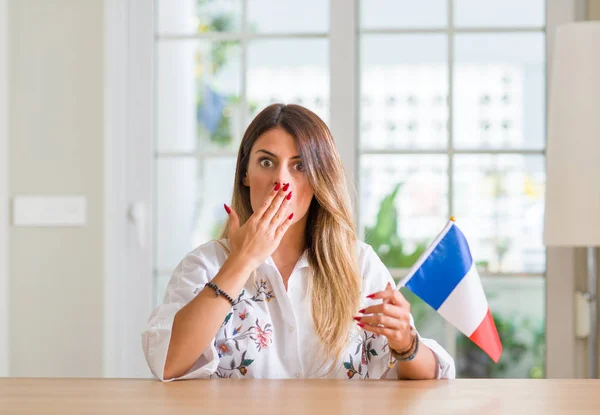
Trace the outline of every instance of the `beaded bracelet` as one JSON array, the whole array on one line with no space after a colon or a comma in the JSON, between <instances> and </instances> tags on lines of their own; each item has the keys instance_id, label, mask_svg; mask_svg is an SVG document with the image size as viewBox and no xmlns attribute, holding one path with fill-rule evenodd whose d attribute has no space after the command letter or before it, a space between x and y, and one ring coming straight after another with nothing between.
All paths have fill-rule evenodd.
<instances>
[{"instance_id":1,"label":"beaded bracelet","mask_svg":"<svg viewBox=\"0 0 600 415\"><path fill-rule=\"evenodd\" d=\"M400 353L390 347L391 354L397 361L401 362L412 361L416 356L418 352L419 348L419 337L414 328L410 331L413 335L413 339L410 346L408 350L402 353Z\"/></svg>"},{"instance_id":2,"label":"beaded bracelet","mask_svg":"<svg viewBox=\"0 0 600 415\"><path fill-rule=\"evenodd\" d=\"M221 295L227 299L233 307L234 301L228 294L223 291L215 284L211 282L210 282L206 284L205 283L205 287L209 287L213 289L216 293L217 298Z\"/></svg>"}]
</instances>

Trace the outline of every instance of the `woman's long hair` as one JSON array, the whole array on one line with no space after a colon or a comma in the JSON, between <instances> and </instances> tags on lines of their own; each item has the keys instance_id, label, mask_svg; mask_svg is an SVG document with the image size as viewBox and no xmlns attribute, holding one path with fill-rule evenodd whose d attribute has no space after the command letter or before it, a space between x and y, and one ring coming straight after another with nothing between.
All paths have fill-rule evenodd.
<instances>
[{"instance_id":1,"label":"woman's long hair","mask_svg":"<svg viewBox=\"0 0 600 415\"><path fill-rule=\"evenodd\" d=\"M309 209L305 234L311 275L309 292L312 297L312 312L317 334L322 342L324 354L321 367L332 361L329 372L340 357L347 342L352 318L359 308L360 276L356 255L356 236L345 172L328 127L316 114L299 105L273 104L261 111L247 128L239 148L232 199L232 206L238 214L242 226L252 214L250 191L243 183L248 167L252 147L258 138L267 131L277 127L282 128L295 139L310 184L314 193ZM227 238L229 225L228 219L222 236Z\"/></svg>"}]
</instances>

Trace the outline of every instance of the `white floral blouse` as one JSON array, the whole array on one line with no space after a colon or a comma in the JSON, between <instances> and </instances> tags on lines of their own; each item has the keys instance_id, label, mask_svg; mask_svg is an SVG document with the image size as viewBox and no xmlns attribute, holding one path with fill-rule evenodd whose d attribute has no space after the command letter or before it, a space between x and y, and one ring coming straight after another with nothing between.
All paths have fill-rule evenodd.
<instances>
[{"instance_id":1,"label":"white floral blouse","mask_svg":"<svg viewBox=\"0 0 600 415\"><path fill-rule=\"evenodd\" d=\"M311 298L307 293L309 264L305 252L295 266L289 279L287 292L280 274L271 257L259 266L237 298L213 340L188 373L179 378L169 380L201 378L269 378L273 379L322 377L355 379L376 378L396 379L397 375L386 338L363 330L356 324L349 335L347 347L332 371L325 376L326 368L319 371L321 351L311 312ZM142 345L147 362L153 374L164 382L164 367L175 314L193 298L217 274L228 255L222 245L226 240L208 242L189 253L176 268L166 290L164 302L155 309L149 319L148 328L142 333ZM381 301L366 299L366 295L385 289L388 282L393 282L388 270L370 246L358 241L358 259L362 276L361 309ZM431 349L438 359L438 378L455 378L455 368L453 358L434 340L421 338L421 342Z\"/></svg>"}]
</instances>

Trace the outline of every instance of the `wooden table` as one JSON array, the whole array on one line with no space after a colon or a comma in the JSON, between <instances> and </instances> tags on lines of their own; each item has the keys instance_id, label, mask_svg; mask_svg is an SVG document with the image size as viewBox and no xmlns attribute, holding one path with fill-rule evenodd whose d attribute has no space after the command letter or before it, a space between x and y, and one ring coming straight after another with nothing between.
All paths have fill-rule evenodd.
<instances>
[{"instance_id":1,"label":"wooden table","mask_svg":"<svg viewBox=\"0 0 600 415\"><path fill-rule=\"evenodd\" d=\"M154 380L112 379L60 379L0 378L0 414L28 413L43 414L125 414L140 413L149 414L162 413L185 414L360 414L375 415L387 413L436 414L600 414L600 380L482 380L468 379L432 381L388 381L376 380L358 381L336 380L205 380L183 381L164 384Z\"/></svg>"}]
</instances>

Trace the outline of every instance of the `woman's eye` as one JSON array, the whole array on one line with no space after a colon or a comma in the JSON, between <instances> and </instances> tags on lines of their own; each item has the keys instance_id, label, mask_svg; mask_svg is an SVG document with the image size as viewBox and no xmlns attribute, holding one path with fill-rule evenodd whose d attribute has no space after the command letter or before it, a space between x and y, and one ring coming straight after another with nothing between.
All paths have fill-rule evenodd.
<instances>
[{"instance_id":1,"label":"woman's eye","mask_svg":"<svg viewBox=\"0 0 600 415\"><path fill-rule=\"evenodd\" d=\"M264 159L260 161L260 165L267 168L272 166L273 164L271 160L267 159Z\"/></svg>"},{"instance_id":2,"label":"woman's eye","mask_svg":"<svg viewBox=\"0 0 600 415\"><path fill-rule=\"evenodd\" d=\"M304 164L302 163L298 163L295 165L295 169L298 171L304 171Z\"/></svg>"}]
</instances>

